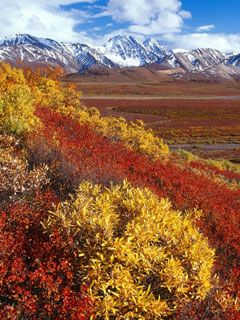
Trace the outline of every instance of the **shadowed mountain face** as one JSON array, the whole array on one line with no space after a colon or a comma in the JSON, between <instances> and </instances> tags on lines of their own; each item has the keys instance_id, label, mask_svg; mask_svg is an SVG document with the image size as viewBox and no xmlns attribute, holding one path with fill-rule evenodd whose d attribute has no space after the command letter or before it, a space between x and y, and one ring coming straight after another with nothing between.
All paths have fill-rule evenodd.
<instances>
[{"instance_id":1,"label":"shadowed mountain face","mask_svg":"<svg viewBox=\"0 0 240 320\"><path fill-rule=\"evenodd\" d=\"M132 37L124 36L116 36L111 38L107 43L102 46L91 47L85 44L77 43L63 43L48 39L39 38L26 34L18 34L12 37L0 39L0 60L9 62L14 64L17 60L29 65L41 65L60 66L64 68L67 73L84 73L92 68L105 69L119 69L143 66L158 69L165 69L174 70L169 74L176 77L182 77L190 79L198 77L225 80L238 79L240 76L240 55L227 54L213 49L196 49L191 51L175 50L168 50L162 46L160 42L152 38L148 39L141 43ZM182 70L179 76L179 68Z\"/></svg>"},{"instance_id":2,"label":"shadowed mountain face","mask_svg":"<svg viewBox=\"0 0 240 320\"><path fill-rule=\"evenodd\" d=\"M236 66L240 67L240 54L232 56L229 58L229 59L227 64L230 65Z\"/></svg>"}]
</instances>

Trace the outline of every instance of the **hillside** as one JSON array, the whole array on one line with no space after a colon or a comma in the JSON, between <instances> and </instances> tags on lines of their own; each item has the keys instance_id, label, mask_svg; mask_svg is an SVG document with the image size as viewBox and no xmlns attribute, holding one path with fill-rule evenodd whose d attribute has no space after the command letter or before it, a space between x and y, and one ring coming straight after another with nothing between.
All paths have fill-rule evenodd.
<instances>
[{"instance_id":1,"label":"hillside","mask_svg":"<svg viewBox=\"0 0 240 320\"><path fill-rule=\"evenodd\" d=\"M166 74L166 70L162 70L158 67L151 65L147 67L121 68L113 69L98 67L96 66L90 69L81 75L77 74L72 74L66 75L65 81L76 82L97 82L124 83L134 83L134 84L143 82L144 83L148 83L159 84L163 82L174 82L174 80ZM173 69L177 71L179 69Z\"/></svg>"},{"instance_id":2,"label":"hillside","mask_svg":"<svg viewBox=\"0 0 240 320\"><path fill-rule=\"evenodd\" d=\"M142 121L131 122L110 116L102 117L97 109L85 107L81 101L81 96L72 85L62 86L60 70L50 69L43 70L15 69L2 62L0 69L0 232L1 245L0 266L0 319L48 319L97 320L108 319L177 320L196 319L235 320L240 318L240 231L240 166L226 161L206 160L184 151L171 152L165 142L145 127Z\"/></svg>"}]
</instances>

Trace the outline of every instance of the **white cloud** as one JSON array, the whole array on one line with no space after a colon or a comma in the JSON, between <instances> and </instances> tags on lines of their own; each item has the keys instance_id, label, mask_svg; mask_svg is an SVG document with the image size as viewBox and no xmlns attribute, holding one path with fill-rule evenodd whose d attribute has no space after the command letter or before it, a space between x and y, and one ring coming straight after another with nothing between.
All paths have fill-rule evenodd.
<instances>
[{"instance_id":1,"label":"white cloud","mask_svg":"<svg viewBox=\"0 0 240 320\"><path fill-rule=\"evenodd\" d=\"M206 25L200 26L195 30L198 32L209 31L215 28L215 25L211 24L212 25Z\"/></svg>"},{"instance_id":2,"label":"white cloud","mask_svg":"<svg viewBox=\"0 0 240 320\"><path fill-rule=\"evenodd\" d=\"M117 22L129 22L130 24L129 31L134 33L145 34L160 34L172 32L179 32L183 25L183 20L191 17L191 13L187 11L181 10L181 2L178 0L110 0L108 4L107 9L108 14L112 16L113 20Z\"/></svg>"},{"instance_id":3,"label":"white cloud","mask_svg":"<svg viewBox=\"0 0 240 320\"><path fill-rule=\"evenodd\" d=\"M180 16L184 19L191 19L192 17L192 16L191 12L183 10L182 9L179 13Z\"/></svg>"},{"instance_id":4,"label":"white cloud","mask_svg":"<svg viewBox=\"0 0 240 320\"><path fill-rule=\"evenodd\" d=\"M224 52L240 52L240 34L223 34L217 33L213 34L205 33L194 33L190 34L164 35L164 39L172 44L172 47L177 47L189 49L189 50L197 48L212 48L217 49Z\"/></svg>"},{"instance_id":5,"label":"white cloud","mask_svg":"<svg viewBox=\"0 0 240 320\"><path fill-rule=\"evenodd\" d=\"M178 32L181 30L183 23L182 18L178 15L172 12L163 12L156 20L152 20L148 25L133 25L129 27L129 31L134 33L138 33L147 35L152 34L164 34L170 32Z\"/></svg>"},{"instance_id":6,"label":"white cloud","mask_svg":"<svg viewBox=\"0 0 240 320\"><path fill-rule=\"evenodd\" d=\"M59 6L80 2L93 2L96 0L86 0L82 1L76 0L39 0L35 1L23 0L1 0L0 5L0 36L6 36L14 34L18 32L23 33L29 33L41 37L47 37L63 41L82 41L89 42L87 35L83 32L75 32L74 27L76 23L83 22L84 16L79 14L76 21L76 13L61 10Z\"/></svg>"},{"instance_id":7,"label":"white cloud","mask_svg":"<svg viewBox=\"0 0 240 320\"><path fill-rule=\"evenodd\" d=\"M121 34L130 34L135 36L138 40L142 40L150 35L154 35L168 43L172 48L177 47L191 49L202 47L209 47L218 49L222 51L233 51L240 52L240 34L233 34L207 33L215 27L214 25L205 25L198 27L194 33L183 34L184 20L191 18L191 13L182 9L182 3L178 0L109 0L106 7L96 5L97 0L0 0L0 36L7 36L18 32L23 33L28 33L41 37L47 37L62 41L73 41L91 44L102 43L108 40L110 36ZM114 22L128 23L127 29L120 29L108 34L106 30L111 27L116 25L109 23L101 30L104 32L104 28L106 33L100 36L96 35L94 39L90 39L87 32L76 31L76 24L84 23L106 15L111 16ZM61 10L60 5L65 5L82 2L87 4L87 10L72 9L68 11ZM97 12L93 13L92 8L98 8ZM96 26L95 31L99 31L98 26ZM95 30L94 25L91 30Z\"/></svg>"}]
</instances>

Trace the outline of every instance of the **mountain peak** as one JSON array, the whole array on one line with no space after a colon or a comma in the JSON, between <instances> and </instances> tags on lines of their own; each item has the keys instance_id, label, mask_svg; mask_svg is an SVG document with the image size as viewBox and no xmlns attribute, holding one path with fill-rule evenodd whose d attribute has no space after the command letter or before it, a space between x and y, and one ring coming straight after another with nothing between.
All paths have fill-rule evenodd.
<instances>
[{"instance_id":1,"label":"mountain peak","mask_svg":"<svg viewBox=\"0 0 240 320\"><path fill-rule=\"evenodd\" d=\"M134 37L125 35L118 35L120 36L115 36L109 39L109 40L103 47L103 52L107 58L113 61L121 66L126 67L138 66L156 62L158 60L153 53L147 51L145 47L137 41Z\"/></svg>"},{"instance_id":2,"label":"mountain peak","mask_svg":"<svg viewBox=\"0 0 240 320\"><path fill-rule=\"evenodd\" d=\"M143 46L148 50L152 52L158 56L162 59L167 55L169 55L169 54L166 49L161 45L159 41L151 37L151 38L146 39L143 43Z\"/></svg>"},{"instance_id":3,"label":"mountain peak","mask_svg":"<svg viewBox=\"0 0 240 320\"><path fill-rule=\"evenodd\" d=\"M131 36L125 35L118 35L111 37L105 45L106 47L109 44L113 45L117 43L133 43L135 44L139 42L135 41L137 40Z\"/></svg>"},{"instance_id":4,"label":"mountain peak","mask_svg":"<svg viewBox=\"0 0 240 320\"><path fill-rule=\"evenodd\" d=\"M35 37L28 34L17 33L17 34L9 36L10 37L4 37L0 39L0 45L7 46L20 45L28 43L31 43L38 42L38 38Z\"/></svg>"},{"instance_id":5,"label":"mountain peak","mask_svg":"<svg viewBox=\"0 0 240 320\"><path fill-rule=\"evenodd\" d=\"M159 47L160 43L160 42L154 38L152 37L148 38L142 43L145 45L153 44L154 45L158 45Z\"/></svg>"},{"instance_id":6,"label":"mountain peak","mask_svg":"<svg viewBox=\"0 0 240 320\"><path fill-rule=\"evenodd\" d=\"M63 48L61 44L54 40L49 38L39 38L35 36L30 35L28 34L18 33L9 37L5 37L1 39L0 40L0 45L1 47L5 47L28 46L34 46L43 49L54 50L52 49L57 50L62 53L63 49Z\"/></svg>"},{"instance_id":7,"label":"mountain peak","mask_svg":"<svg viewBox=\"0 0 240 320\"><path fill-rule=\"evenodd\" d=\"M151 37L142 43L138 42L133 36L125 35L117 35L111 38L102 47L93 47L80 43L71 44L71 43L63 43L47 38L38 38L28 34L18 33L14 35L0 39L0 61L12 61L13 63L19 59L27 64L33 64L59 66L72 73L77 72L83 72L95 66L107 68L115 68L145 66L155 64L163 65L166 68L173 68L180 67L187 72L206 72L210 69L213 73L217 74L216 68L221 66L230 72L232 67L235 74L240 74L240 54L226 54L214 49L200 48L190 51L177 49L169 51L156 39Z\"/></svg>"}]
</instances>

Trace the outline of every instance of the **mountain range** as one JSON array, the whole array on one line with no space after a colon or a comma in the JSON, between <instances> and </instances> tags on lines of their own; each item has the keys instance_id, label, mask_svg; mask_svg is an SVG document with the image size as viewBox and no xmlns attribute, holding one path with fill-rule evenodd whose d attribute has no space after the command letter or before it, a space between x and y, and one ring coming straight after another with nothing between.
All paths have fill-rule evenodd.
<instances>
[{"instance_id":1,"label":"mountain range","mask_svg":"<svg viewBox=\"0 0 240 320\"><path fill-rule=\"evenodd\" d=\"M76 73L83 74L92 69L118 69L138 67L146 67L161 70L170 70L171 76L177 79L187 79L240 80L240 54L221 52L215 49L203 48L198 48L191 51L180 49L168 50L156 39L150 38L141 43L131 36L115 36L109 39L104 45L95 47L80 43L68 43L58 42L51 39L39 38L26 34L17 34L11 37L7 37L0 39L0 61L6 61L15 64L18 60L27 65L40 66L46 65L63 67L67 73Z\"/></svg>"}]
</instances>

